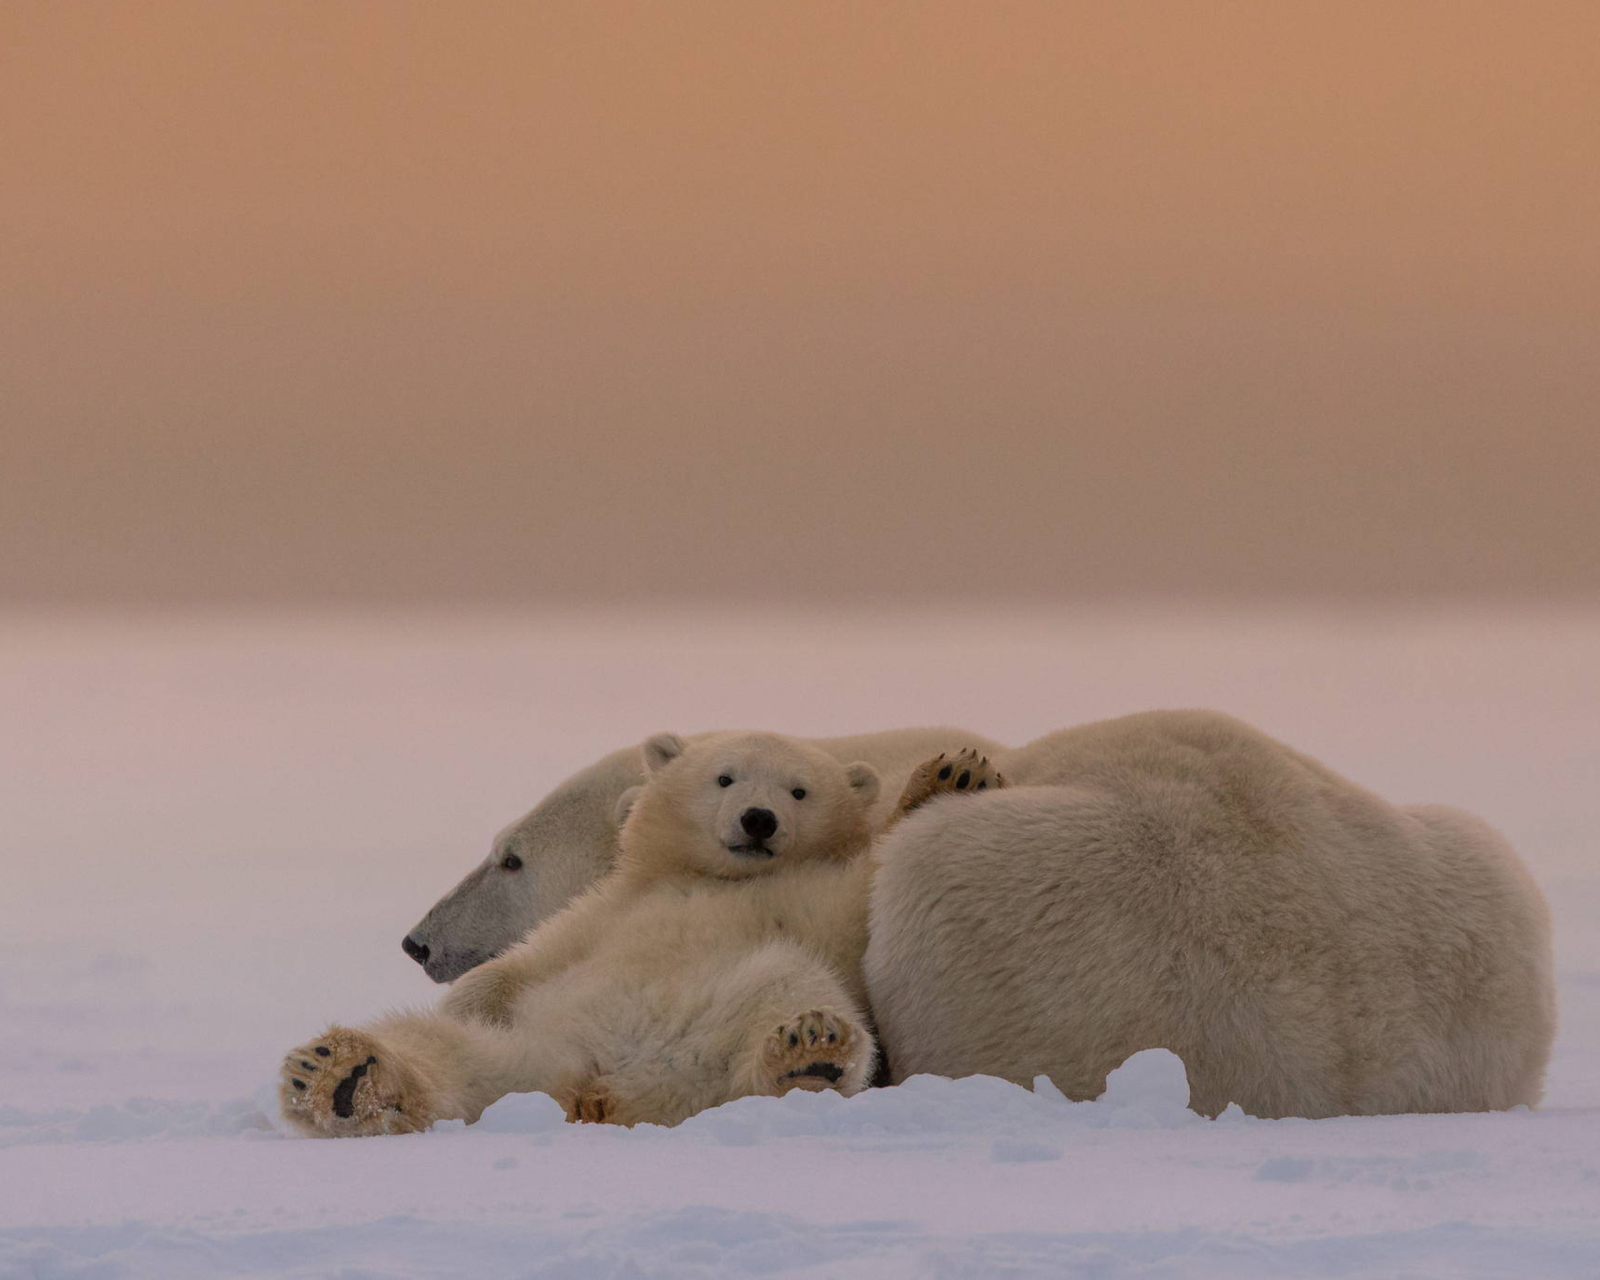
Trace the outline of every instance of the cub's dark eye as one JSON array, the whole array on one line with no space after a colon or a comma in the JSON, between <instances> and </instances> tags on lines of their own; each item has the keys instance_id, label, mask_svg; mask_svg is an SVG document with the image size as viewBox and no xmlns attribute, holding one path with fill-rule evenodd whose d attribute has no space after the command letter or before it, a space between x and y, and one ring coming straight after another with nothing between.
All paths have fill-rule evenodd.
<instances>
[{"instance_id":1,"label":"cub's dark eye","mask_svg":"<svg viewBox=\"0 0 1600 1280\"><path fill-rule=\"evenodd\" d=\"M503 858L500 865L505 869L509 871L515 871L521 869L523 865L522 859L514 853L510 853Z\"/></svg>"},{"instance_id":2,"label":"cub's dark eye","mask_svg":"<svg viewBox=\"0 0 1600 1280\"><path fill-rule=\"evenodd\" d=\"M791 793L796 800L803 800L808 792L803 788L794 788Z\"/></svg>"},{"instance_id":3,"label":"cub's dark eye","mask_svg":"<svg viewBox=\"0 0 1600 1280\"><path fill-rule=\"evenodd\" d=\"M733 781L730 775L722 774L717 779L718 786L725 788L732 785Z\"/></svg>"}]
</instances>

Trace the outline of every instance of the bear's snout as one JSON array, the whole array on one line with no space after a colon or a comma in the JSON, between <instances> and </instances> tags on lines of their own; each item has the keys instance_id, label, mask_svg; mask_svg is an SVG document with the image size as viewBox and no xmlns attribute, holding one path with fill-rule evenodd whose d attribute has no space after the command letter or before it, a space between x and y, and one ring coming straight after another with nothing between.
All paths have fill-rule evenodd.
<instances>
[{"instance_id":1,"label":"bear's snout","mask_svg":"<svg viewBox=\"0 0 1600 1280\"><path fill-rule=\"evenodd\" d=\"M402 950L410 957L421 965L426 965L431 956L431 948L426 944L419 944L409 933L402 941Z\"/></svg>"},{"instance_id":2,"label":"bear's snout","mask_svg":"<svg viewBox=\"0 0 1600 1280\"><path fill-rule=\"evenodd\" d=\"M770 809L752 807L747 809L741 814L740 823L743 830L752 840L763 841L776 834L778 826L776 817Z\"/></svg>"}]
</instances>

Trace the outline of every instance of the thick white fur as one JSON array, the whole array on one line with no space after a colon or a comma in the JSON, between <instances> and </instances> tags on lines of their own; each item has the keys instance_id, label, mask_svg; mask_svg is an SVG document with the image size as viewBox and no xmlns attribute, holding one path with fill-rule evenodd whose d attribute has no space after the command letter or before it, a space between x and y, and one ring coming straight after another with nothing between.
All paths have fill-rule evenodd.
<instances>
[{"instance_id":1,"label":"thick white fur","mask_svg":"<svg viewBox=\"0 0 1600 1280\"><path fill-rule=\"evenodd\" d=\"M867 764L843 765L819 748L773 735L720 735L688 746L670 734L653 738L643 751L651 776L630 805L615 871L511 950L458 981L437 1012L394 1016L355 1032L337 1028L289 1056L282 1095L286 1117L309 1133L335 1135L419 1129L440 1118L473 1118L507 1091L544 1091L565 1099L574 1117L669 1124L734 1097L824 1085L820 1077L791 1074L817 1060L836 1073L827 1083L849 1094L865 1085L875 1061L861 978L870 872L868 815L879 791L877 775ZM772 810L778 822L767 857L734 852L741 811L754 807ZM361 1063L355 1115L334 1116L320 1086Z\"/></svg>"},{"instance_id":2,"label":"thick white fur","mask_svg":"<svg viewBox=\"0 0 1600 1280\"><path fill-rule=\"evenodd\" d=\"M1043 1073L1072 1098L1097 1097L1109 1071L1138 1049L1166 1047L1185 1060L1195 1109L1213 1115L1232 1101L1260 1117L1499 1109L1538 1102L1555 1023L1547 910L1537 888L1502 838L1476 818L1446 808L1398 808L1245 724L1214 712L1153 712L1069 729L997 758L1013 789L928 804L882 841L865 966L871 1004L894 1076L991 1074L1025 1083Z\"/></svg>"},{"instance_id":3,"label":"thick white fur","mask_svg":"<svg viewBox=\"0 0 1600 1280\"><path fill-rule=\"evenodd\" d=\"M1011 789L928 803L879 844L864 981L895 1080L917 1073L1002 1075L1023 1083L1045 1073L1073 1098L1098 1095L1109 1069L1142 1047L1169 1047L1186 1061L1194 1107L1213 1115L1231 1100L1261 1116L1495 1109L1538 1101L1554 1027L1548 919L1540 893L1500 836L1474 817L1442 808L1396 808L1282 744L1222 714L1154 712L1063 731L1012 751L987 745ZM447 1002L462 1018L393 1019L370 1030L429 1068L412 1097L439 1095L437 1114L471 1116L506 1090L575 1087L601 1060L620 1059L639 1025L660 1026L686 989L716 992L696 1030L718 1062L748 1061L747 1020L771 1015L759 992L783 991L784 974L805 975L792 995L859 1012L858 956L870 864L818 861L792 880L743 883L738 927L728 932L719 884L617 900L600 890L540 928L520 959L572 979L512 985L515 1026L590 1026L577 1038L535 1037L505 1030L507 1003L485 965ZM601 761L534 812L580 807L606 813L560 851L579 889L611 862L602 840L637 769ZM729 1096L733 1076L668 1054L611 1067L662 1116ZM906 757L869 820L877 827L934 730L900 735ZM610 967L638 978L606 985Z\"/></svg>"},{"instance_id":4,"label":"thick white fur","mask_svg":"<svg viewBox=\"0 0 1600 1280\"><path fill-rule=\"evenodd\" d=\"M640 748L636 745L611 753L560 784L532 810L497 834L488 856L435 905L408 935L413 948L427 947L426 971L435 981L449 982L513 945L608 873L615 862L623 797L644 780ZM834 738L790 740L819 749L840 763L864 761L878 773L883 786L867 817L872 829L881 829L913 768L930 757L971 747L994 756L1001 746L962 729L933 727L896 730ZM688 738L690 744L742 736L742 732L721 731ZM502 863L513 853L522 866L508 871Z\"/></svg>"}]
</instances>

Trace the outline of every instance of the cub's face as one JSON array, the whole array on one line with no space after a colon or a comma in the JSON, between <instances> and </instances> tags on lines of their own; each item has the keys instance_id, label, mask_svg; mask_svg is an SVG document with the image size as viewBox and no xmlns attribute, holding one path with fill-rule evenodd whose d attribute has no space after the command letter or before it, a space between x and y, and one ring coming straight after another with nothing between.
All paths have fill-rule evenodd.
<instances>
[{"instance_id":1,"label":"cub's face","mask_svg":"<svg viewBox=\"0 0 1600 1280\"><path fill-rule=\"evenodd\" d=\"M827 754L778 735L750 734L686 745L674 735L658 735L644 745L647 782L636 796L623 798L632 811L623 835L624 850L647 857L661 856L684 868L724 878L752 876L804 859L852 856L864 843L864 816L878 792L877 774L866 764L842 765Z\"/></svg>"}]
</instances>

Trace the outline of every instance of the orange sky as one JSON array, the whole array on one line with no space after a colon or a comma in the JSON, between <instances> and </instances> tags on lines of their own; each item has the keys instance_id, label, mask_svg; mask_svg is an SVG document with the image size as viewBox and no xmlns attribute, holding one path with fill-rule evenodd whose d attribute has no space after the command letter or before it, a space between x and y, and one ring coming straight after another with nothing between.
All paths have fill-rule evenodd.
<instances>
[{"instance_id":1,"label":"orange sky","mask_svg":"<svg viewBox=\"0 0 1600 1280\"><path fill-rule=\"evenodd\" d=\"M1600 593L1600 7L1592 3L1152 4L377 3L13 4L0 19L0 603L610 598L1123 593Z\"/></svg>"}]
</instances>

